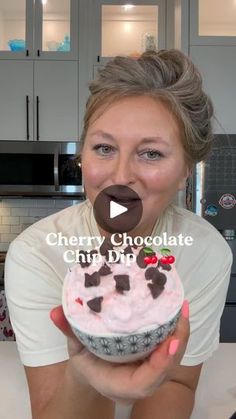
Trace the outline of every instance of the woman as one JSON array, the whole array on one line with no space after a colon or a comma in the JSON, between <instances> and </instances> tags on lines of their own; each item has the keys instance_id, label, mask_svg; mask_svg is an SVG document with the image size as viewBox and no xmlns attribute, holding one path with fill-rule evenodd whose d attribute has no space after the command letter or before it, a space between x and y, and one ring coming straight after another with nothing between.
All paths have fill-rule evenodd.
<instances>
[{"instance_id":1,"label":"woman","mask_svg":"<svg viewBox=\"0 0 236 419\"><path fill-rule=\"evenodd\" d=\"M201 76L189 59L180 51L164 51L144 53L139 59L117 57L102 70L97 80L90 84L91 94L87 103L82 140L81 161L87 201L79 205L71 207L38 222L22 233L11 245L7 256L6 273L6 286L9 308L20 354L27 376L34 419L73 418L87 419L114 418L114 402L119 401L125 404L133 403L131 419L189 418L194 404L194 397L202 365L218 346L220 318L223 310L229 279L232 257L230 250L221 236L209 223L192 213L171 204L178 190L183 189L194 164L207 156L212 144L211 120L213 112L211 101L203 91ZM183 283L186 297L190 305L190 327L188 317L188 302L183 303L182 314L174 334L158 347L147 360L127 365L115 365L99 359L89 353L75 338L64 317L60 306L62 282L68 268L63 259L63 254L69 248L63 243L57 246L47 246L46 237L49 232L61 232L65 236L94 236L111 234L96 223L92 206L98 194L105 188L112 185L124 185L134 190L142 200L143 214L139 223L128 235L154 236L163 234L191 236L193 240L192 246L179 246L172 249L176 259L176 266ZM49 322L49 312L53 322Z\"/></svg>"}]
</instances>

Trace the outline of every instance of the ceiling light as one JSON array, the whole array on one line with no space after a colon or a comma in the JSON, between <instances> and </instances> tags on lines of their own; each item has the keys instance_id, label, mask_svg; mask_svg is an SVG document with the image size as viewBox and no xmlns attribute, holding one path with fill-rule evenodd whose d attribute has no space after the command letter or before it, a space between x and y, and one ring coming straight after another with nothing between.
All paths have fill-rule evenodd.
<instances>
[{"instance_id":1,"label":"ceiling light","mask_svg":"<svg viewBox=\"0 0 236 419\"><path fill-rule=\"evenodd\" d=\"M127 11L135 7L135 6L131 4L127 4L122 6L123 7L125 11Z\"/></svg>"},{"instance_id":2,"label":"ceiling light","mask_svg":"<svg viewBox=\"0 0 236 419\"><path fill-rule=\"evenodd\" d=\"M47 0L40 0L42 1L42 5L46 5L47 4Z\"/></svg>"}]
</instances>

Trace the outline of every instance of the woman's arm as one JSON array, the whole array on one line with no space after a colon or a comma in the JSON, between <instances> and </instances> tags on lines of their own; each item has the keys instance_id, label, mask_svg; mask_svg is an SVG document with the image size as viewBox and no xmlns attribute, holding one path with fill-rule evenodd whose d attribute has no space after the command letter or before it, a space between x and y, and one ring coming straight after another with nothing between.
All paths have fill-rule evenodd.
<instances>
[{"instance_id":1,"label":"woman's arm","mask_svg":"<svg viewBox=\"0 0 236 419\"><path fill-rule=\"evenodd\" d=\"M172 372L170 380L161 385L155 392L153 395L142 400L136 401L132 410L131 419L189 419L194 405L195 394L201 370L202 364L190 367L184 366L177 366Z\"/></svg>"},{"instance_id":2,"label":"woman's arm","mask_svg":"<svg viewBox=\"0 0 236 419\"><path fill-rule=\"evenodd\" d=\"M100 394L90 386L80 383L71 361L66 361L59 363L42 367L25 367L26 374L29 388L32 414L32 419L89 419L93 418L102 419L114 419L115 403Z\"/></svg>"}]
</instances>

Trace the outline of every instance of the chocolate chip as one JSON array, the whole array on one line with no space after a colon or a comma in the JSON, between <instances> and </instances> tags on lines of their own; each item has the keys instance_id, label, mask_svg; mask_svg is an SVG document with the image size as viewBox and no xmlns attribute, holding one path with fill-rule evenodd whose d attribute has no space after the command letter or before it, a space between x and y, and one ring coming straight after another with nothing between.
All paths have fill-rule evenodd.
<instances>
[{"instance_id":1,"label":"chocolate chip","mask_svg":"<svg viewBox=\"0 0 236 419\"><path fill-rule=\"evenodd\" d=\"M144 257L146 256L144 251L142 250L144 249L141 249L138 254L136 260L137 265L142 269L146 268L147 265L146 264L144 261Z\"/></svg>"},{"instance_id":2,"label":"chocolate chip","mask_svg":"<svg viewBox=\"0 0 236 419\"><path fill-rule=\"evenodd\" d=\"M134 254L133 253L132 249L130 245L128 245L124 250L124 255L130 254Z\"/></svg>"},{"instance_id":3,"label":"chocolate chip","mask_svg":"<svg viewBox=\"0 0 236 419\"><path fill-rule=\"evenodd\" d=\"M161 287L159 284L153 283L155 284L151 283L148 283L147 285L149 288L151 292L153 299L156 299L162 292L164 288L165 287Z\"/></svg>"},{"instance_id":4,"label":"chocolate chip","mask_svg":"<svg viewBox=\"0 0 236 419\"><path fill-rule=\"evenodd\" d=\"M82 268L87 267L92 263L88 261L89 255L90 254L86 251L82 250L79 253L79 255L82 255L81 261L79 257L80 262L79 262ZM84 258L83 256L84 254Z\"/></svg>"},{"instance_id":5,"label":"chocolate chip","mask_svg":"<svg viewBox=\"0 0 236 419\"><path fill-rule=\"evenodd\" d=\"M93 272L91 275L87 273L85 273L85 280L84 285L87 289L87 287L98 286L100 283L100 276L99 272Z\"/></svg>"},{"instance_id":6,"label":"chocolate chip","mask_svg":"<svg viewBox=\"0 0 236 419\"><path fill-rule=\"evenodd\" d=\"M163 285L165 284L167 279L165 274L160 272L157 268L151 267L145 271L145 278L148 280L152 280L153 285L154 284L157 284L161 286L165 286Z\"/></svg>"},{"instance_id":7,"label":"chocolate chip","mask_svg":"<svg viewBox=\"0 0 236 419\"><path fill-rule=\"evenodd\" d=\"M158 267L160 267L164 270L169 271L171 270L171 265L169 264L163 264L159 259L158 263Z\"/></svg>"},{"instance_id":8,"label":"chocolate chip","mask_svg":"<svg viewBox=\"0 0 236 419\"><path fill-rule=\"evenodd\" d=\"M156 276L157 272L159 272L157 268L155 267L149 267L145 272L145 277L147 280L151 280L152 279Z\"/></svg>"},{"instance_id":9,"label":"chocolate chip","mask_svg":"<svg viewBox=\"0 0 236 419\"><path fill-rule=\"evenodd\" d=\"M88 301L87 302L88 307L93 311L99 313L97 312L101 312L101 305L103 298L101 295L100 297L96 297Z\"/></svg>"},{"instance_id":10,"label":"chocolate chip","mask_svg":"<svg viewBox=\"0 0 236 419\"><path fill-rule=\"evenodd\" d=\"M113 250L113 246L111 242L110 238L106 238L103 243L100 247L100 251L101 255L106 256L108 255L108 250Z\"/></svg>"},{"instance_id":11,"label":"chocolate chip","mask_svg":"<svg viewBox=\"0 0 236 419\"><path fill-rule=\"evenodd\" d=\"M153 277L152 282L159 285L164 287L165 284L167 279L166 275L164 273L158 272L154 278Z\"/></svg>"},{"instance_id":12,"label":"chocolate chip","mask_svg":"<svg viewBox=\"0 0 236 419\"><path fill-rule=\"evenodd\" d=\"M105 276L111 274L112 272L109 266L105 263L99 270L99 274L102 276Z\"/></svg>"},{"instance_id":13,"label":"chocolate chip","mask_svg":"<svg viewBox=\"0 0 236 419\"><path fill-rule=\"evenodd\" d=\"M130 286L129 275L122 274L120 275L116 275L115 274L114 279L116 282L116 287L117 291L126 291L130 290Z\"/></svg>"}]
</instances>

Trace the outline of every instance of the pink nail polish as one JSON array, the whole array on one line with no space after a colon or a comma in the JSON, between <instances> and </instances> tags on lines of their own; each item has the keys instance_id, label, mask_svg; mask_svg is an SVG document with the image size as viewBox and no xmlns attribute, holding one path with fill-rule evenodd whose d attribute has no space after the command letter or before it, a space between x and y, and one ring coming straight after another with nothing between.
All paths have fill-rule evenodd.
<instances>
[{"instance_id":1,"label":"pink nail polish","mask_svg":"<svg viewBox=\"0 0 236 419\"><path fill-rule=\"evenodd\" d=\"M179 346L179 341L180 343L179 339L172 339L169 346L169 350L168 351L169 355L173 355L172 356L176 354L177 351Z\"/></svg>"},{"instance_id":2,"label":"pink nail polish","mask_svg":"<svg viewBox=\"0 0 236 419\"><path fill-rule=\"evenodd\" d=\"M182 316L186 319L190 318L189 317L189 304L187 300L184 300L184 302L182 308Z\"/></svg>"}]
</instances>

